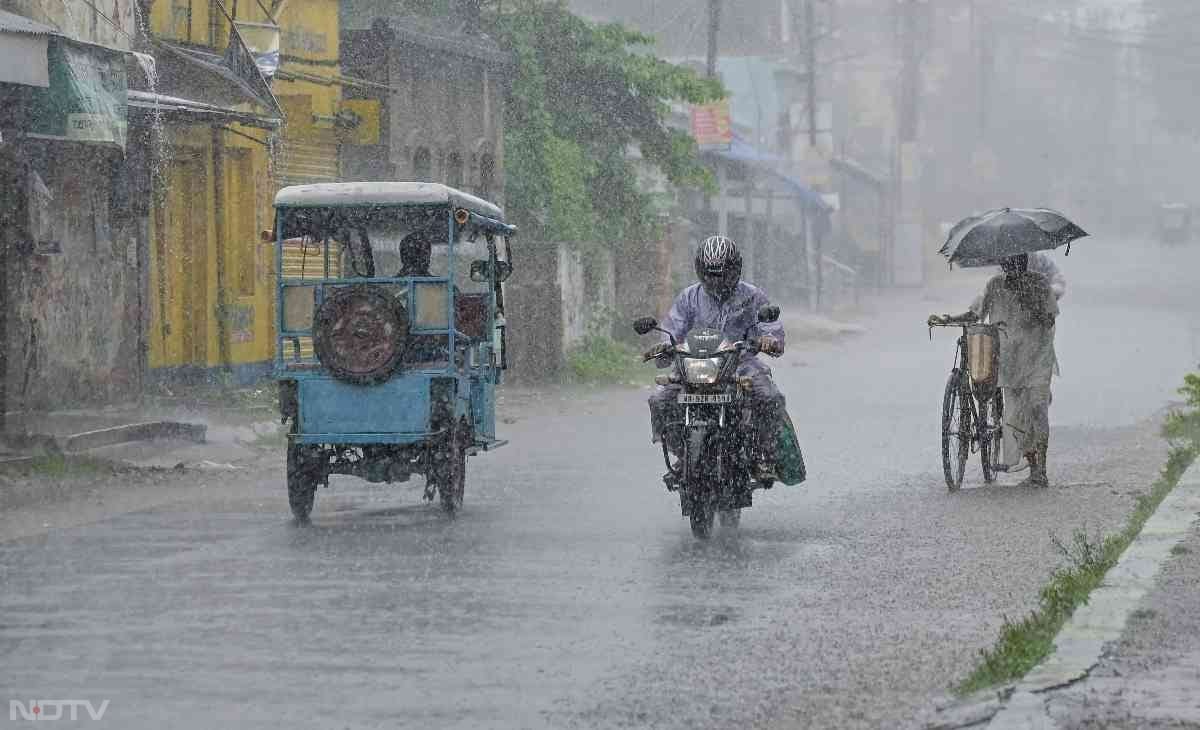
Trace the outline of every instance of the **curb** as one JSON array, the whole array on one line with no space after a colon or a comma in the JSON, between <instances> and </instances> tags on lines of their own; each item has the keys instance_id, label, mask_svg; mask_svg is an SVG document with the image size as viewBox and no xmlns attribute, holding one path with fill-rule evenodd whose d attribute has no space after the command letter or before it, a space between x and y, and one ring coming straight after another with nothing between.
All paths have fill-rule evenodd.
<instances>
[{"instance_id":1,"label":"curb","mask_svg":"<svg viewBox=\"0 0 1200 730\"><path fill-rule=\"evenodd\" d=\"M207 427L202 424L168 421L151 421L140 423L129 424L79 433L57 439L60 449L65 452L76 452L135 441L162 439L179 439L202 443L206 441Z\"/></svg>"},{"instance_id":2,"label":"curb","mask_svg":"<svg viewBox=\"0 0 1200 730\"><path fill-rule=\"evenodd\" d=\"M0 460L4 464L31 460L35 455L75 453L129 442L162 439L177 439L206 443L207 426L203 424L169 421L149 421L93 430L64 436L40 434L8 434L4 436L5 446L15 452Z\"/></svg>"},{"instance_id":3,"label":"curb","mask_svg":"<svg viewBox=\"0 0 1200 730\"><path fill-rule=\"evenodd\" d=\"M1182 542L1200 515L1200 461L1196 461L1181 477L1179 481L1144 524L1138 535L1082 606L1078 607L1054 639L1055 650L1014 686L988 691L992 698L981 702L978 697L938 711L938 718L924 726L929 730L951 730L986 727L990 730L1052 730L1058 727L1046 712L1046 693L1083 680L1101 660L1106 645L1121 638L1130 615L1155 585L1157 576L1171 549Z\"/></svg>"}]
</instances>

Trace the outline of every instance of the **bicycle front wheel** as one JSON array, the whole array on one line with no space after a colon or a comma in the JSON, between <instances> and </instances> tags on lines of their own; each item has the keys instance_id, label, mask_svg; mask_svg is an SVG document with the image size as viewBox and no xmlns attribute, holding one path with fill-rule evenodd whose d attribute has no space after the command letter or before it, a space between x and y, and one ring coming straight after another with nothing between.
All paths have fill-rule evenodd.
<instances>
[{"instance_id":1,"label":"bicycle front wheel","mask_svg":"<svg viewBox=\"0 0 1200 730\"><path fill-rule=\"evenodd\" d=\"M942 409L942 460L945 478L949 490L953 492L960 488L969 454L972 435L974 431L974 419L972 411L964 393L961 372L956 369L951 374L946 385Z\"/></svg>"}]
</instances>

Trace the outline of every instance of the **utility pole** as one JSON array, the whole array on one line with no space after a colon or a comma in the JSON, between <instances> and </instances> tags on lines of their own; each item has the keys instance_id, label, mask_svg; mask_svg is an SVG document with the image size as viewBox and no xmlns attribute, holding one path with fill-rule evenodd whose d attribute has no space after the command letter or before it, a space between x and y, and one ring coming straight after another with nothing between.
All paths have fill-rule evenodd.
<instances>
[{"instance_id":1,"label":"utility pole","mask_svg":"<svg viewBox=\"0 0 1200 730\"><path fill-rule=\"evenodd\" d=\"M810 147L817 147L817 95L816 52L817 38L815 4L817 0L805 0L806 54L807 94L806 98L808 117Z\"/></svg>"},{"instance_id":2,"label":"utility pole","mask_svg":"<svg viewBox=\"0 0 1200 730\"><path fill-rule=\"evenodd\" d=\"M921 16L928 0L899 0L899 46L901 65L897 103L897 123L895 169L895 190L896 230L893 241L891 282L905 287L924 284L924 217L919 198L921 166L918 136L920 125L921 58L920 45Z\"/></svg>"},{"instance_id":3,"label":"utility pole","mask_svg":"<svg viewBox=\"0 0 1200 730\"><path fill-rule=\"evenodd\" d=\"M805 96L809 149L804 159L812 160L817 153L818 126L817 61L816 52L819 36L816 19L816 3L820 0L802 0L804 16L804 58L806 82ZM820 312L822 305L823 283L823 259L822 242L817 235L812 212L802 208L802 218L805 264L807 271L809 308L814 312Z\"/></svg>"},{"instance_id":4,"label":"utility pole","mask_svg":"<svg viewBox=\"0 0 1200 730\"><path fill-rule=\"evenodd\" d=\"M899 107L899 142L904 143L916 142L919 120L920 66L917 38L917 0L902 0L901 37L902 65Z\"/></svg>"},{"instance_id":5,"label":"utility pole","mask_svg":"<svg viewBox=\"0 0 1200 730\"><path fill-rule=\"evenodd\" d=\"M708 15L707 76L712 79L717 77L718 37L720 24L721 0L708 0ZM719 159L715 161L718 185L718 235L727 235L728 229L728 202L726 186L726 173L724 161Z\"/></svg>"},{"instance_id":6,"label":"utility pole","mask_svg":"<svg viewBox=\"0 0 1200 730\"><path fill-rule=\"evenodd\" d=\"M708 14L709 18L707 56L707 76L715 79L717 72L718 36L720 25L721 0L708 0Z\"/></svg>"}]
</instances>

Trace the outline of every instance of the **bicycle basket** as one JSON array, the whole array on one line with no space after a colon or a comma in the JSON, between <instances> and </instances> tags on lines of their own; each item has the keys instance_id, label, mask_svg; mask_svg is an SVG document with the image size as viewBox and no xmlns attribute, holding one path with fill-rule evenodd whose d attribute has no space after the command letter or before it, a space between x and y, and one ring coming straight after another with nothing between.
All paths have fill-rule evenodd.
<instances>
[{"instance_id":1,"label":"bicycle basket","mask_svg":"<svg viewBox=\"0 0 1200 730\"><path fill-rule=\"evenodd\" d=\"M968 367L974 382L977 386L988 387L994 387L998 379L999 361L999 352L996 327L992 325L974 325L967 328L967 349Z\"/></svg>"}]
</instances>

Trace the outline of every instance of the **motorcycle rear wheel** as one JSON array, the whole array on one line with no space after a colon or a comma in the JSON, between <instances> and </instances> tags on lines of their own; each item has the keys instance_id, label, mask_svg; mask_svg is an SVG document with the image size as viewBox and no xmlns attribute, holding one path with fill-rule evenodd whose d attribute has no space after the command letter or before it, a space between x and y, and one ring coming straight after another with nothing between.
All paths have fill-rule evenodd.
<instances>
[{"instance_id":1,"label":"motorcycle rear wheel","mask_svg":"<svg viewBox=\"0 0 1200 730\"><path fill-rule=\"evenodd\" d=\"M712 505L706 504L703 501L697 500L693 504L689 517L693 536L698 539L708 539L711 535L716 511Z\"/></svg>"}]
</instances>

